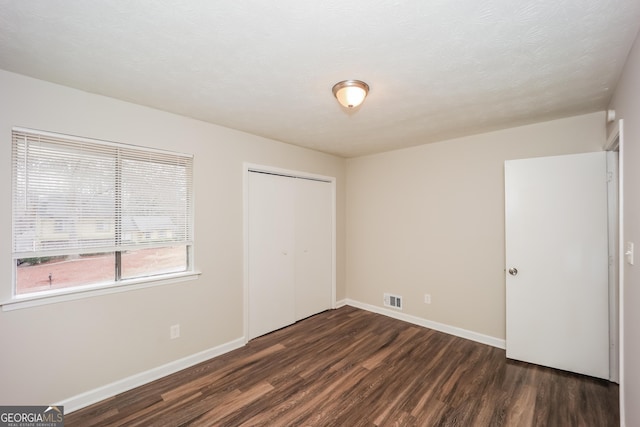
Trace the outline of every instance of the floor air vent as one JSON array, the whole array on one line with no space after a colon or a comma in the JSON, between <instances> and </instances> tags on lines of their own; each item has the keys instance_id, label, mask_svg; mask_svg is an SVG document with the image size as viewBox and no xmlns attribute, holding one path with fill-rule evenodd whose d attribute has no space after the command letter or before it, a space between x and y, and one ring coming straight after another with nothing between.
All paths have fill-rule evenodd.
<instances>
[{"instance_id":1,"label":"floor air vent","mask_svg":"<svg viewBox=\"0 0 640 427\"><path fill-rule=\"evenodd\" d=\"M384 306L391 307L402 310L402 298L401 296L393 295L385 293L384 296Z\"/></svg>"}]
</instances>

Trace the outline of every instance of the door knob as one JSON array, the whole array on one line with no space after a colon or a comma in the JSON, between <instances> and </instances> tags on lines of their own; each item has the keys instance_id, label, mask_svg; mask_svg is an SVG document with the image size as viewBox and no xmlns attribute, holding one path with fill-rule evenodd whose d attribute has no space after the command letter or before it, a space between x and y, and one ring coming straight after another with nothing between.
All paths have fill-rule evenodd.
<instances>
[{"instance_id":1,"label":"door knob","mask_svg":"<svg viewBox=\"0 0 640 427\"><path fill-rule=\"evenodd\" d=\"M510 268L508 271L510 275L515 276L519 273L518 272L517 268Z\"/></svg>"}]
</instances>

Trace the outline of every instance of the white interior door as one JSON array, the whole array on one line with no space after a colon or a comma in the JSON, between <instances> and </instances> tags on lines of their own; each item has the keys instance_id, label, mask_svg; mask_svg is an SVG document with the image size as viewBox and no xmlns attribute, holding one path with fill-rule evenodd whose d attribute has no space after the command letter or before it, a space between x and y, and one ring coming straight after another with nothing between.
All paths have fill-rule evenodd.
<instances>
[{"instance_id":1,"label":"white interior door","mask_svg":"<svg viewBox=\"0 0 640 427\"><path fill-rule=\"evenodd\" d=\"M296 234L295 238L296 246L296 272L295 301L296 321L331 308L332 303L332 186L329 182L304 179L296 179Z\"/></svg>"},{"instance_id":2,"label":"white interior door","mask_svg":"<svg viewBox=\"0 0 640 427\"><path fill-rule=\"evenodd\" d=\"M249 314L249 340L295 322L294 297L294 282L295 278L294 267L295 255L294 226L295 205L295 180L282 176L252 172L247 175L249 180L248 239L249 274L248 310Z\"/></svg>"},{"instance_id":3,"label":"white interior door","mask_svg":"<svg viewBox=\"0 0 640 427\"><path fill-rule=\"evenodd\" d=\"M506 283L506 351L509 358L602 378L609 378L608 304L607 199L606 157L604 152L575 155L505 161Z\"/></svg>"},{"instance_id":4,"label":"white interior door","mask_svg":"<svg viewBox=\"0 0 640 427\"><path fill-rule=\"evenodd\" d=\"M619 354L618 347L619 325L618 317L619 313L619 290L620 280L619 276L620 260L620 255L619 251L620 239L619 233L620 229L619 194L619 173L618 169L619 163L619 153L615 151L607 151L608 189L607 187L608 205L608 257L609 309L609 363L610 367L609 374L609 379L613 382L619 383Z\"/></svg>"}]
</instances>

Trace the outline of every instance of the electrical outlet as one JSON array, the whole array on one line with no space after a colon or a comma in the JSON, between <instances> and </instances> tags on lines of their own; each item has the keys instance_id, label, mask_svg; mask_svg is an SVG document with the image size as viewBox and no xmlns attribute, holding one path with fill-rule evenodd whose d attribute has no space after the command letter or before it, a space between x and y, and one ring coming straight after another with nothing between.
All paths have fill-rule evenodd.
<instances>
[{"instance_id":1,"label":"electrical outlet","mask_svg":"<svg viewBox=\"0 0 640 427\"><path fill-rule=\"evenodd\" d=\"M429 294L424 294L424 303L427 304L431 304L431 295Z\"/></svg>"},{"instance_id":2,"label":"electrical outlet","mask_svg":"<svg viewBox=\"0 0 640 427\"><path fill-rule=\"evenodd\" d=\"M170 326L170 339L176 339L180 337L180 326L181 325L178 324Z\"/></svg>"}]
</instances>

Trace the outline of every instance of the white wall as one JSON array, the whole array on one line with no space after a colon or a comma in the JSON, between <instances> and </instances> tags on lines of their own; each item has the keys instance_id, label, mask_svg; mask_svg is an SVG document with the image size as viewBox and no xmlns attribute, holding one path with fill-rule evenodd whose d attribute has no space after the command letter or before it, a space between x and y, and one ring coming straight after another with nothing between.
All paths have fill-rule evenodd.
<instances>
[{"instance_id":1,"label":"white wall","mask_svg":"<svg viewBox=\"0 0 640 427\"><path fill-rule=\"evenodd\" d=\"M640 187L640 34L634 44L614 93L610 107L615 110L618 119L624 119L623 165L624 241L635 242L636 248L640 247L640 195L637 191ZM624 363L621 394L624 399L624 409L626 416L622 425L631 426L640 426L640 357L640 273L637 260L633 267L625 263L623 290L625 299L623 305L624 320L623 357Z\"/></svg>"},{"instance_id":2,"label":"white wall","mask_svg":"<svg viewBox=\"0 0 640 427\"><path fill-rule=\"evenodd\" d=\"M383 292L390 292L404 297L404 313L503 340L505 336L504 193L503 165L505 160L602 150L605 139L605 123L604 112L585 115L483 134L347 160L347 297L366 304L382 306ZM432 302L429 306L423 302L424 293L431 293Z\"/></svg>"},{"instance_id":3,"label":"white wall","mask_svg":"<svg viewBox=\"0 0 640 427\"><path fill-rule=\"evenodd\" d=\"M345 298L344 263L344 212L345 160L338 158L160 111L75 90L14 74L0 71L0 195L0 267L0 302L10 298L12 270L11 255L11 127L17 126L185 152L194 154L195 216L195 265L202 273L199 280L0 313L0 403L5 404L47 404L57 402L124 378L229 342L243 336L243 229L242 182L244 161L337 177L337 299ZM181 339L169 341L169 325L181 324Z\"/></svg>"}]
</instances>

